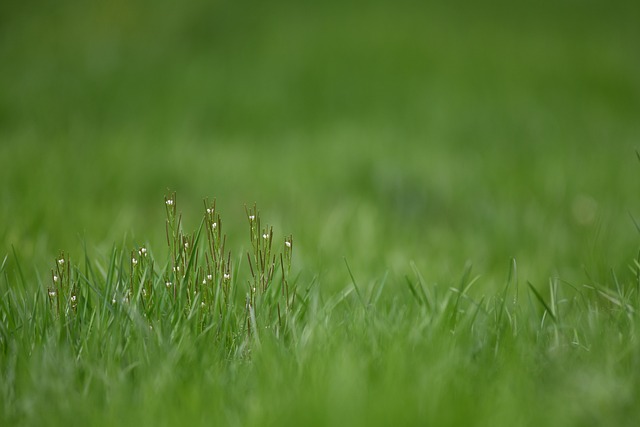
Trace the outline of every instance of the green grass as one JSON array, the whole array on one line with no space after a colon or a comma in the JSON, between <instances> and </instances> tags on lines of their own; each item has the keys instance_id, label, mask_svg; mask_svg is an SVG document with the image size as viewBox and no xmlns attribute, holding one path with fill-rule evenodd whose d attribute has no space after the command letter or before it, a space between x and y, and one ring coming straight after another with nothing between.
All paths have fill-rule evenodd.
<instances>
[{"instance_id":1,"label":"green grass","mask_svg":"<svg viewBox=\"0 0 640 427\"><path fill-rule=\"evenodd\" d=\"M193 2L178 7L170 1L116 1L103 4L70 1L29 3L10 1L0 3L0 425L392 425L637 425L639 421L638 267L640 204L638 197L640 118L639 8L636 1L436 2ZM251 234L248 206L260 206L262 220Z\"/></svg>"},{"instance_id":2,"label":"green grass","mask_svg":"<svg viewBox=\"0 0 640 427\"><path fill-rule=\"evenodd\" d=\"M499 292L477 293L472 290L482 279L468 266L457 282L449 287L427 283L417 268L405 277L405 287L390 290L387 276L362 289L345 259L351 283L339 292L322 291L319 280L302 283L290 273L294 245L292 236L278 238L271 227L263 225L257 208L247 209L249 243L246 257L232 258L215 205L205 204L202 223L194 233L184 233L174 193L165 198L167 258L157 259L147 245L131 250L114 248L109 258L91 258L87 253L76 263L64 252L52 261L51 273L32 286L17 268L10 274L6 257L2 265L0 350L2 354L2 419L10 425L113 424L173 425L182 423L256 425L289 423L387 425L391 423L418 424L530 425L535 424L571 425L600 424L633 425L640 415L636 406L640 353L637 337L640 277L638 261L621 279L612 272L611 283L574 285L554 278L546 284L521 283L514 259Z\"/></svg>"}]
</instances>

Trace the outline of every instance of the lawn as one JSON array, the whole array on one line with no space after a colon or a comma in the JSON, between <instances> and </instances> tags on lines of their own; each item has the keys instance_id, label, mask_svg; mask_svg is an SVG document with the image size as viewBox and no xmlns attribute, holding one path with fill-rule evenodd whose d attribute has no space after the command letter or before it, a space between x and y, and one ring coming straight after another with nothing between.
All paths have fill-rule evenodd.
<instances>
[{"instance_id":1,"label":"lawn","mask_svg":"<svg viewBox=\"0 0 640 427\"><path fill-rule=\"evenodd\" d=\"M640 6L632 1L419 2L404 0L396 2L193 2L179 6L171 2L2 2L0 9L0 425L6 425L557 425L637 425L640 421L639 260L640 94Z\"/></svg>"}]
</instances>

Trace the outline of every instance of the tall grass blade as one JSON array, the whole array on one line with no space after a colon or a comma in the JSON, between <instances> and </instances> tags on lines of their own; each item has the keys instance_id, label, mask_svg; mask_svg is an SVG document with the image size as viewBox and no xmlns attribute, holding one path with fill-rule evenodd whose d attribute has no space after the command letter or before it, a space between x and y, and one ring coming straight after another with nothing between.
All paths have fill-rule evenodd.
<instances>
[{"instance_id":1,"label":"tall grass blade","mask_svg":"<svg viewBox=\"0 0 640 427\"><path fill-rule=\"evenodd\" d=\"M557 321L556 316L544 300L542 296L538 291L533 285L531 282L527 281L529 288L532 292L538 301L543 307L545 310L546 314L548 314L554 322L555 324Z\"/></svg>"},{"instance_id":2,"label":"tall grass blade","mask_svg":"<svg viewBox=\"0 0 640 427\"><path fill-rule=\"evenodd\" d=\"M367 307L363 297L357 284L353 274L346 258L347 257L343 257L344 261L353 285L359 300L364 308L366 309Z\"/></svg>"}]
</instances>

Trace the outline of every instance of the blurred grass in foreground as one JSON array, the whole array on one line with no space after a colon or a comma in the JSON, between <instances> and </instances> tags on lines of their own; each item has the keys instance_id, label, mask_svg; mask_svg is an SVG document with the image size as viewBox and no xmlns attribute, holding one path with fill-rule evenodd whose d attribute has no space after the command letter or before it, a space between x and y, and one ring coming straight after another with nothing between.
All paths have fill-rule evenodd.
<instances>
[{"instance_id":1,"label":"blurred grass in foreground","mask_svg":"<svg viewBox=\"0 0 640 427\"><path fill-rule=\"evenodd\" d=\"M183 234L174 195L165 198L169 255L164 261L144 246L130 251L114 250L108 260L86 256L78 262L61 253L52 263L51 275L34 286L3 260L0 264L0 418L6 425L185 425L268 425L273 424L298 425L387 425L398 422L411 425L575 425L610 422L620 425L635 425L640 416L637 406L639 345L635 337L638 324L640 265L637 261L630 271L613 277L609 287L594 283L576 286L556 278L541 286L522 282L514 259L499 291L477 292L478 277L467 267L454 287L425 282L418 270L406 276L403 289L389 287L386 275L371 287L361 288L347 263L352 282L339 292L328 292L321 281L306 282L288 273L296 239L276 234L262 222L255 206L246 212L251 243L245 257L227 257L221 218L213 205L207 205L198 232Z\"/></svg>"}]
</instances>

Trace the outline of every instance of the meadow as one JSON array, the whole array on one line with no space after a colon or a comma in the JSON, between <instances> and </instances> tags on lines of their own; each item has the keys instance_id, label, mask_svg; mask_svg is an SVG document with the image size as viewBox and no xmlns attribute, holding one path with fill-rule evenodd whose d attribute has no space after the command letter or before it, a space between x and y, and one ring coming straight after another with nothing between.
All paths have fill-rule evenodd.
<instances>
[{"instance_id":1,"label":"meadow","mask_svg":"<svg viewBox=\"0 0 640 427\"><path fill-rule=\"evenodd\" d=\"M0 425L479 425L638 425L640 386L640 226L640 119L640 7L633 1L413 2L196 2L142 2L1 2L0 17Z\"/></svg>"}]
</instances>

